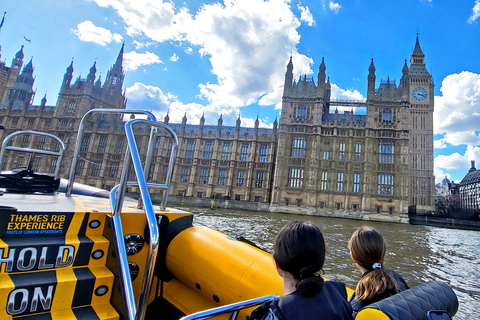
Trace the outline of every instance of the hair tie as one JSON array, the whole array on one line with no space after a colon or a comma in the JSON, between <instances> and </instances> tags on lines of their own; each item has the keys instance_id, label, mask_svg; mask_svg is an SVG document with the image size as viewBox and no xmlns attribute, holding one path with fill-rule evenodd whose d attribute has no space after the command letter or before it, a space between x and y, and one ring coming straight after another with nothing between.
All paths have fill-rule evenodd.
<instances>
[{"instance_id":1,"label":"hair tie","mask_svg":"<svg viewBox=\"0 0 480 320\"><path fill-rule=\"evenodd\" d=\"M378 269L376 268L382 269L382 265L381 264L377 262L378 263L374 263L373 265L373 269Z\"/></svg>"}]
</instances>

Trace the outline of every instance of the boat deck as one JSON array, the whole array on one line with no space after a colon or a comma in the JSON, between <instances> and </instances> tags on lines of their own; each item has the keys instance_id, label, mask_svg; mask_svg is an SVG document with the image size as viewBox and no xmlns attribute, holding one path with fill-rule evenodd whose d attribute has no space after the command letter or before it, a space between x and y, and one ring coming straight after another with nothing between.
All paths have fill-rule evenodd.
<instances>
[{"instance_id":1,"label":"boat deck","mask_svg":"<svg viewBox=\"0 0 480 320\"><path fill-rule=\"evenodd\" d=\"M68 197L63 193L57 193L52 195L40 194L25 194L5 193L0 196L0 206L6 206L15 208L19 211L28 212L103 212L110 213L111 211L109 199L82 195L73 195ZM121 212L144 213L143 209L137 209L137 201L126 198ZM183 211L171 208L167 208L168 213L187 213Z\"/></svg>"}]
</instances>

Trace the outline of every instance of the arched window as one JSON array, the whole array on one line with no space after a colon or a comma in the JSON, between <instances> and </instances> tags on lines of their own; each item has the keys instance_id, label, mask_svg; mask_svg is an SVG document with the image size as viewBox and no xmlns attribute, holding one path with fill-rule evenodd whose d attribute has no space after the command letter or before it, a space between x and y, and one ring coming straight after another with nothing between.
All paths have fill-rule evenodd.
<instances>
[{"instance_id":1,"label":"arched window","mask_svg":"<svg viewBox=\"0 0 480 320\"><path fill-rule=\"evenodd\" d=\"M68 107L66 111L68 113L73 113L75 110L75 102L74 100L70 100Z\"/></svg>"},{"instance_id":2,"label":"arched window","mask_svg":"<svg viewBox=\"0 0 480 320\"><path fill-rule=\"evenodd\" d=\"M387 124L387 125L392 123L392 113L390 109L385 109L383 112L383 118L382 116L383 124Z\"/></svg>"}]
</instances>

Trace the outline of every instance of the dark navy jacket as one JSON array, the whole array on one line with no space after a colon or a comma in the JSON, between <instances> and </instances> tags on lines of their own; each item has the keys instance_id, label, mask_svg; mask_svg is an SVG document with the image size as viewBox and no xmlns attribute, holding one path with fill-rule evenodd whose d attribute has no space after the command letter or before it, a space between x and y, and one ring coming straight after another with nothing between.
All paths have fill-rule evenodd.
<instances>
[{"instance_id":1,"label":"dark navy jacket","mask_svg":"<svg viewBox=\"0 0 480 320\"><path fill-rule=\"evenodd\" d=\"M382 299L381 298L369 300L367 301L363 300L361 301L356 298L355 293L350 297L350 302L352 306L353 312L353 316L355 317L358 312L364 307L370 304L378 301ZM387 273L388 273L394 278L397 283L397 286L400 292L408 289L409 288L405 281L399 274L394 271L390 269L386 269ZM369 270L363 274L362 278L372 271L374 270Z\"/></svg>"},{"instance_id":2,"label":"dark navy jacket","mask_svg":"<svg viewBox=\"0 0 480 320\"><path fill-rule=\"evenodd\" d=\"M312 297L305 297L296 291L285 296L274 299L270 304L266 314L259 318L265 320L352 320L352 310L347 298L345 284L337 281L325 281L324 286L321 291ZM258 319L253 313L251 319Z\"/></svg>"}]
</instances>

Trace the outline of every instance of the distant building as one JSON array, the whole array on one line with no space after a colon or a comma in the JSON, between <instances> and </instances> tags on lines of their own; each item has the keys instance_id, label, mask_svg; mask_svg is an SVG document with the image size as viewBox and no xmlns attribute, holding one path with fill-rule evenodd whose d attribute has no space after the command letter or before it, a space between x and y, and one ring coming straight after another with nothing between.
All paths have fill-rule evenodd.
<instances>
[{"instance_id":1,"label":"distant building","mask_svg":"<svg viewBox=\"0 0 480 320\"><path fill-rule=\"evenodd\" d=\"M435 185L435 196L443 196L458 195L459 193L459 188L460 184L455 182L450 181L446 176L445 177L442 181L442 182Z\"/></svg>"},{"instance_id":2,"label":"distant building","mask_svg":"<svg viewBox=\"0 0 480 320\"><path fill-rule=\"evenodd\" d=\"M459 190L461 205L462 209L473 210L480 210L480 170L475 169L475 161L471 161L471 167L466 175L460 183Z\"/></svg>"},{"instance_id":3,"label":"distant building","mask_svg":"<svg viewBox=\"0 0 480 320\"><path fill-rule=\"evenodd\" d=\"M293 81L293 60L287 65L280 123L274 122L273 129L259 128L258 118L254 128L241 127L240 116L234 126L224 126L221 115L216 126L206 125L203 115L198 125L187 124L186 115L180 124L170 124L168 113L164 120L179 136L179 149L170 194L198 197L211 197L244 201L269 203L271 211L296 211L311 213L321 210L361 211L391 214L406 213L409 205L434 205L433 137L434 82L425 65L424 56L417 37L409 68L405 60L399 85L388 78L375 87L375 69L373 58L369 68L367 101L334 101L330 99L331 87L323 59L319 69L317 83L305 76ZM67 147L61 176L66 177L71 163L80 118L91 108L126 108L125 94L123 90L123 45L116 61L108 72L104 83L97 79L95 62L85 79L78 77L73 84L73 62L67 67L56 105L47 106L45 96L39 106L33 106L33 65L32 60L20 71L23 61L23 50L18 52L10 68L0 64L0 98L0 121L7 129L0 132L1 139L13 131L31 129L53 133L62 139ZM81 147L81 156L76 168L77 181L108 190L118 183L126 147L121 116L99 116L89 123ZM172 144L161 134L155 144L155 159L149 171L149 180L164 181ZM44 149L59 148L42 137L31 138L27 135L19 138L15 145ZM53 173L57 161L48 155L33 159L33 170ZM26 166L25 154L10 152L4 160L3 169ZM148 140L149 128L141 127L138 133L138 144L144 151ZM367 113L338 112L338 107L365 107Z\"/></svg>"}]
</instances>

